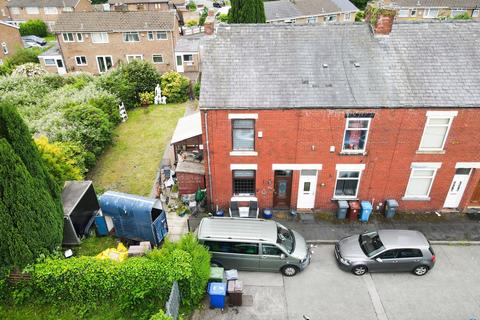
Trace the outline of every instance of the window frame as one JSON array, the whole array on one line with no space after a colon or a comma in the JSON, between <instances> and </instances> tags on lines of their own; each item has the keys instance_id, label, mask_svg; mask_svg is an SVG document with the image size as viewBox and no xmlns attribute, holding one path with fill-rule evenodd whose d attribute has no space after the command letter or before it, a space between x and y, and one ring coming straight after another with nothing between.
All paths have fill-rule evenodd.
<instances>
[{"instance_id":1,"label":"window frame","mask_svg":"<svg viewBox=\"0 0 480 320\"><path fill-rule=\"evenodd\" d=\"M161 41L168 40L168 32L166 31L156 31L155 34L155 40ZM165 36L165 38L159 38L159 34L164 34Z\"/></svg>"},{"instance_id":2,"label":"window frame","mask_svg":"<svg viewBox=\"0 0 480 320\"><path fill-rule=\"evenodd\" d=\"M337 15L327 15L324 17L324 21L328 23L335 22L337 22Z\"/></svg>"},{"instance_id":3,"label":"window frame","mask_svg":"<svg viewBox=\"0 0 480 320\"><path fill-rule=\"evenodd\" d=\"M147 31L147 40L150 41L154 41L155 39L154 31Z\"/></svg>"},{"instance_id":4,"label":"window frame","mask_svg":"<svg viewBox=\"0 0 480 320\"><path fill-rule=\"evenodd\" d=\"M410 8L400 8L398 12L398 17L401 18L406 18L410 17L411 12ZM402 16L402 12L404 13Z\"/></svg>"},{"instance_id":5,"label":"window frame","mask_svg":"<svg viewBox=\"0 0 480 320\"><path fill-rule=\"evenodd\" d=\"M232 139L231 142L232 144L231 151L237 151L243 152L248 151L246 152L255 151L256 149L256 143L255 139L256 131L255 129L256 125L256 120L254 119L231 119L231 135ZM253 130L253 145L251 149L235 149L235 136L234 134L235 130ZM253 127L252 129L248 128L235 128L234 125L235 121L252 121L253 123Z\"/></svg>"},{"instance_id":6,"label":"window frame","mask_svg":"<svg viewBox=\"0 0 480 320\"><path fill-rule=\"evenodd\" d=\"M433 184L438 171L439 167L435 167L423 166L425 167L417 166L413 166L412 165L410 174L409 179L406 186L404 196L401 200L430 200L430 195ZM412 179L424 179L426 178L430 178L430 183L426 195L421 195L407 194L407 192L411 183L412 183ZM418 176L414 177L414 172L417 171L433 171L433 173L431 177L423 176Z\"/></svg>"},{"instance_id":7,"label":"window frame","mask_svg":"<svg viewBox=\"0 0 480 320\"><path fill-rule=\"evenodd\" d=\"M126 54L126 59L128 63L129 63L135 60L143 60L143 54ZM136 59L139 57L140 57L140 59Z\"/></svg>"},{"instance_id":8,"label":"window frame","mask_svg":"<svg viewBox=\"0 0 480 320\"><path fill-rule=\"evenodd\" d=\"M57 7L43 7L45 15L58 15L58 11Z\"/></svg>"},{"instance_id":9,"label":"window frame","mask_svg":"<svg viewBox=\"0 0 480 320\"><path fill-rule=\"evenodd\" d=\"M424 152L436 152L445 150L445 146L453 121L453 120L456 115L449 112L445 112L439 111L441 112L429 113L427 112L426 118L419 146L417 151ZM426 132L428 127L445 127L445 125L433 124L429 124L430 119L449 119L446 132L442 142L442 146L439 148L427 148L421 146L424 141Z\"/></svg>"},{"instance_id":10,"label":"window frame","mask_svg":"<svg viewBox=\"0 0 480 320\"><path fill-rule=\"evenodd\" d=\"M92 43L96 44L109 43L109 37L107 32L92 32L90 35ZM102 35L102 40L106 40L104 41L95 41L94 39L94 35L98 35Z\"/></svg>"},{"instance_id":11,"label":"window frame","mask_svg":"<svg viewBox=\"0 0 480 320\"><path fill-rule=\"evenodd\" d=\"M21 8L19 7L10 7L9 10L12 15L19 15L20 13Z\"/></svg>"},{"instance_id":12,"label":"window frame","mask_svg":"<svg viewBox=\"0 0 480 320\"><path fill-rule=\"evenodd\" d=\"M139 32L123 32L122 34L123 42L129 43L133 43L140 42L140 36ZM128 40L130 35L131 36L132 36L135 35L137 36L137 40Z\"/></svg>"},{"instance_id":13,"label":"window frame","mask_svg":"<svg viewBox=\"0 0 480 320\"><path fill-rule=\"evenodd\" d=\"M87 66L87 60L86 56L75 56L76 67L77 66ZM82 62L81 59L83 57L85 61L85 63L80 63L79 65L78 60L80 57L80 62Z\"/></svg>"},{"instance_id":14,"label":"window frame","mask_svg":"<svg viewBox=\"0 0 480 320\"><path fill-rule=\"evenodd\" d=\"M62 33L62 36L63 42L67 43L71 42L75 42L75 38L74 33L70 32L66 32ZM71 37L68 37L68 35L71 35ZM69 39L66 39L66 35L67 37Z\"/></svg>"},{"instance_id":15,"label":"window frame","mask_svg":"<svg viewBox=\"0 0 480 320\"><path fill-rule=\"evenodd\" d=\"M39 7L31 6L27 6L26 8L25 6L25 10L26 14L31 15L39 15L40 13ZM33 9L33 13L32 11Z\"/></svg>"},{"instance_id":16,"label":"window frame","mask_svg":"<svg viewBox=\"0 0 480 320\"><path fill-rule=\"evenodd\" d=\"M152 54L152 63L155 64L164 64L165 62L163 56L163 54ZM155 56L160 56L162 58L162 62L155 62L154 59Z\"/></svg>"},{"instance_id":17,"label":"window frame","mask_svg":"<svg viewBox=\"0 0 480 320\"><path fill-rule=\"evenodd\" d=\"M250 169L233 169L235 170L231 170L232 180L232 194L234 197L237 196L255 196L256 194L256 170ZM251 193L237 193L235 189L235 181L238 180L253 180L253 192ZM253 172L253 177L235 177L235 172L237 172L238 171L246 171Z\"/></svg>"},{"instance_id":18,"label":"window frame","mask_svg":"<svg viewBox=\"0 0 480 320\"><path fill-rule=\"evenodd\" d=\"M437 8L425 8L423 14L423 18L433 19L438 18L438 17L440 10ZM436 11L436 15L435 16L431 16L430 13L432 11Z\"/></svg>"},{"instance_id":19,"label":"window frame","mask_svg":"<svg viewBox=\"0 0 480 320\"><path fill-rule=\"evenodd\" d=\"M458 15L461 14L467 13L467 9L463 8L452 8L450 11L450 17L453 18ZM456 14L453 13L456 12Z\"/></svg>"},{"instance_id":20,"label":"window frame","mask_svg":"<svg viewBox=\"0 0 480 320\"><path fill-rule=\"evenodd\" d=\"M84 42L84 37L83 33L76 33L76 36L77 42ZM80 38L79 36L80 34Z\"/></svg>"},{"instance_id":21,"label":"window frame","mask_svg":"<svg viewBox=\"0 0 480 320\"><path fill-rule=\"evenodd\" d=\"M308 17L307 18L307 24L317 24L317 20L318 20L317 16L310 16Z\"/></svg>"},{"instance_id":22,"label":"window frame","mask_svg":"<svg viewBox=\"0 0 480 320\"><path fill-rule=\"evenodd\" d=\"M97 68L99 72L99 74L102 74L107 72L114 67L113 57L110 55L97 55L96 54L95 59L97 66ZM111 68L106 68L105 72L100 70L100 64L99 66L98 59L99 57L103 58L104 62L105 62L107 57L109 57L111 61ZM105 63L105 67L106 65L106 63Z\"/></svg>"},{"instance_id":23,"label":"window frame","mask_svg":"<svg viewBox=\"0 0 480 320\"><path fill-rule=\"evenodd\" d=\"M43 59L44 61L44 65L47 66L56 66L56 60L53 58L45 58ZM53 61L53 63L47 63L47 59L49 61Z\"/></svg>"},{"instance_id":24,"label":"window frame","mask_svg":"<svg viewBox=\"0 0 480 320\"><path fill-rule=\"evenodd\" d=\"M73 7L65 6L67 7L63 7L62 10L64 12L73 12L74 10L74 8Z\"/></svg>"},{"instance_id":25,"label":"window frame","mask_svg":"<svg viewBox=\"0 0 480 320\"><path fill-rule=\"evenodd\" d=\"M336 178L333 193L333 199L357 199L359 191L360 184L363 170L359 169L336 169ZM339 176L341 172L358 172L358 177L356 178L340 178L340 180L357 180L357 184L355 192L355 195L351 196L352 195L337 195L336 193Z\"/></svg>"},{"instance_id":26,"label":"window frame","mask_svg":"<svg viewBox=\"0 0 480 320\"><path fill-rule=\"evenodd\" d=\"M371 123L372 118L370 117L361 117L363 118L357 117L347 117L346 120L344 129L344 133L342 143L342 148L341 153L356 154L364 154L366 151ZM358 131L365 131L366 129L366 134L365 138L364 147L363 149L345 149L345 141L347 130ZM349 121L356 121L354 120L363 121L368 121L367 129L363 128L353 128L349 129L348 127Z\"/></svg>"}]
</instances>

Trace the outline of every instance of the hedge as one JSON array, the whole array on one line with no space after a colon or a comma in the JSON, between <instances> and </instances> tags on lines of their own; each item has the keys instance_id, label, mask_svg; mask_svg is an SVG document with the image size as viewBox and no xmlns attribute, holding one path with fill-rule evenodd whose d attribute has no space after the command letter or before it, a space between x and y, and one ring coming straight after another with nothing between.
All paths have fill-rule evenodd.
<instances>
[{"instance_id":1,"label":"hedge","mask_svg":"<svg viewBox=\"0 0 480 320\"><path fill-rule=\"evenodd\" d=\"M43 21L38 19L34 19L32 20L28 20L27 22L21 23L19 29L21 36L36 35L34 36L45 37L48 35L48 29L46 23Z\"/></svg>"},{"instance_id":2,"label":"hedge","mask_svg":"<svg viewBox=\"0 0 480 320\"><path fill-rule=\"evenodd\" d=\"M193 310L200 302L205 293L207 283L209 278L210 256L207 249L198 243L192 235L188 234L182 238L179 243L166 243L162 249L154 249L144 257L129 258L123 262L118 262L107 260L99 260L92 257L83 257L57 260L53 259L48 259L44 262L36 264L25 270L31 275L31 280L18 287L12 292L13 296L24 297L24 302L28 303L29 299L36 299L46 304L95 306L96 303L105 303L112 302L119 306L123 311L133 315L137 318L147 318L157 312L159 306L163 306L168 299L173 281L178 281L182 299L182 306L184 310Z\"/></svg>"}]
</instances>

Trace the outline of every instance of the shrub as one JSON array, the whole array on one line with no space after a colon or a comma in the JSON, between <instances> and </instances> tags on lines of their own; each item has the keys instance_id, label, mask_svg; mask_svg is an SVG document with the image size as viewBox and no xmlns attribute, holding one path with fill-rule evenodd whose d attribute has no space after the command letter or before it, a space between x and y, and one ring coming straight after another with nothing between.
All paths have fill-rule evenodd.
<instances>
[{"instance_id":1,"label":"shrub","mask_svg":"<svg viewBox=\"0 0 480 320\"><path fill-rule=\"evenodd\" d=\"M228 14L220 14L219 16L218 14L218 19L220 22L227 23L229 22L229 18Z\"/></svg>"},{"instance_id":2,"label":"shrub","mask_svg":"<svg viewBox=\"0 0 480 320\"><path fill-rule=\"evenodd\" d=\"M48 171L55 180L59 187L59 188L63 187L65 181L70 180L81 180L85 171L85 168L82 163L79 164L73 148L78 147L72 144L59 142L53 143L49 143L48 138L44 136L42 136L34 140L37 146Z\"/></svg>"},{"instance_id":3,"label":"shrub","mask_svg":"<svg viewBox=\"0 0 480 320\"><path fill-rule=\"evenodd\" d=\"M200 81L197 81L194 86L194 90L195 98L197 99L201 98L200 97L201 84Z\"/></svg>"},{"instance_id":4,"label":"shrub","mask_svg":"<svg viewBox=\"0 0 480 320\"><path fill-rule=\"evenodd\" d=\"M198 20L188 20L186 24L189 28L190 27L197 26L198 24Z\"/></svg>"},{"instance_id":5,"label":"shrub","mask_svg":"<svg viewBox=\"0 0 480 320\"><path fill-rule=\"evenodd\" d=\"M188 98L189 79L182 75L174 71L170 71L163 74L161 78L162 95L167 96L167 102L172 103L186 102Z\"/></svg>"},{"instance_id":6,"label":"shrub","mask_svg":"<svg viewBox=\"0 0 480 320\"><path fill-rule=\"evenodd\" d=\"M355 20L356 22L360 22L364 21L365 15L364 11L358 11L355 16Z\"/></svg>"},{"instance_id":7,"label":"shrub","mask_svg":"<svg viewBox=\"0 0 480 320\"><path fill-rule=\"evenodd\" d=\"M160 310L160 311L150 317L150 320L172 320L172 318L170 316L166 315L164 311L162 310Z\"/></svg>"},{"instance_id":8,"label":"shrub","mask_svg":"<svg viewBox=\"0 0 480 320\"><path fill-rule=\"evenodd\" d=\"M17 66L14 71L13 69L12 75L15 76L22 76L33 77L45 75L47 72L42 66L36 63L33 63L29 62L31 63L27 63Z\"/></svg>"},{"instance_id":9,"label":"shrub","mask_svg":"<svg viewBox=\"0 0 480 320\"><path fill-rule=\"evenodd\" d=\"M465 13L455 15L453 18L455 20L471 20L472 18L467 12L463 12Z\"/></svg>"},{"instance_id":10,"label":"shrub","mask_svg":"<svg viewBox=\"0 0 480 320\"><path fill-rule=\"evenodd\" d=\"M139 105L139 93L149 91L153 91L155 87L160 81L160 75L155 68L150 62L141 60L135 60L127 64L123 64L117 69L103 76L99 77L98 84L104 89L118 96L128 109Z\"/></svg>"},{"instance_id":11,"label":"shrub","mask_svg":"<svg viewBox=\"0 0 480 320\"><path fill-rule=\"evenodd\" d=\"M17 66L22 65L28 63L34 63L38 64L39 61L37 56L41 53L41 49L37 48L23 48L16 51L15 54L8 58L4 59L4 63L0 67L0 75L9 75Z\"/></svg>"},{"instance_id":12,"label":"shrub","mask_svg":"<svg viewBox=\"0 0 480 320\"><path fill-rule=\"evenodd\" d=\"M208 15L208 8L206 7L205 6L200 15L198 26L203 26Z\"/></svg>"},{"instance_id":13,"label":"shrub","mask_svg":"<svg viewBox=\"0 0 480 320\"><path fill-rule=\"evenodd\" d=\"M196 11L197 7L197 6L193 0L191 0L186 6L186 7L188 10L194 12L192 11Z\"/></svg>"},{"instance_id":14,"label":"shrub","mask_svg":"<svg viewBox=\"0 0 480 320\"><path fill-rule=\"evenodd\" d=\"M143 93L139 93L139 97L141 105L146 106L150 105L154 103L155 93L153 92L141 92Z\"/></svg>"},{"instance_id":15,"label":"shrub","mask_svg":"<svg viewBox=\"0 0 480 320\"><path fill-rule=\"evenodd\" d=\"M20 32L21 36L33 35L41 37L46 37L48 34L48 29L46 24L44 21L37 19L32 19L34 20L29 20L26 22L20 24Z\"/></svg>"}]
</instances>

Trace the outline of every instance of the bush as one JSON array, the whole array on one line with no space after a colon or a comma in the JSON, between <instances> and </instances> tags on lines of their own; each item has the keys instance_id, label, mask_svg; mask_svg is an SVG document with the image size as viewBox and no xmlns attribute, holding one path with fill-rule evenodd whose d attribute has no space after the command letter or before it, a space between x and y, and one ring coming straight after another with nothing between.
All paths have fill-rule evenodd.
<instances>
[{"instance_id":1,"label":"bush","mask_svg":"<svg viewBox=\"0 0 480 320\"><path fill-rule=\"evenodd\" d=\"M22 76L33 77L45 75L47 72L42 66L36 63L33 63L29 62L31 63L27 63L17 66L15 69L12 73L13 76Z\"/></svg>"},{"instance_id":2,"label":"bush","mask_svg":"<svg viewBox=\"0 0 480 320\"><path fill-rule=\"evenodd\" d=\"M218 19L220 22L227 23L229 22L229 18L228 14L220 14L219 16L218 14Z\"/></svg>"},{"instance_id":3,"label":"bush","mask_svg":"<svg viewBox=\"0 0 480 320\"><path fill-rule=\"evenodd\" d=\"M146 106L150 105L154 103L155 93L153 92L143 92L139 94L140 102L142 106Z\"/></svg>"},{"instance_id":4,"label":"bush","mask_svg":"<svg viewBox=\"0 0 480 320\"><path fill-rule=\"evenodd\" d=\"M127 108L139 106L139 93L154 90L156 85L160 82L160 75L155 68L154 65L147 61L139 60L135 60L126 64L122 64L119 68L103 76L99 77L98 84L104 89L118 96L124 103Z\"/></svg>"},{"instance_id":5,"label":"bush","mask_svg":"<svg viewBox=\"0 0 480 320\"><path fill-rule=\"evenodd\" d=\"M208 15L208 8L206 7L205 6L200 15L198 26L203 26Z\"/></svg>"},{"instance_id":6,"label":"bush","mask_svg":"<svg viewBox=\"0 0 480 320\"><path fill-rule=\"evenodd\" d=\"M41 53L41 49L37 48L23 48L16 51L15 54L8 58L4 59L4 63L0 67L0 75L9 75L17 66L22 65L28 63L34 63L38 65L39 61L37 56Z\"/></svg>"},{"instance_id":7,"label":"bush","mask_svg":"<svg viewBox=\"0 0 480 320\"><path fill-rule=\"evenodd\" d=\"M161 78L161 83L162 93L167 99L167 103L175 103L184 102L188 100L188 95L189 79L182 75L174 71L170 71L163 74Z\"/></svg>"},{"instance_id":8,"label":"bush","mask_svg":"<svg viewBox=\"0 0 480 320\"><path fill-rule=\"evenodd\" d=\"M200 98L200 92L201 86L200 81L197 81L194 86L194 90L195 98L198 99Z\"/></svg>"},{"instance_id":9,"label":"bush","mask_svg":"<svg viewBox=\"0 0 480 320\"><path fill-rule=\"evenodd\" d=\"M198 24L198 20L188 20L186 24L189 28L190 27L197 26Z\"/></svg>"},{"instance_id":10,"label":"bush","mask_svg":"<svg viewBox=\"0 0 480 320\"><path fill-rule=\"evenodd\" d=\"M186 6L186 7L188 10L194 12L192 11L196 11L197 7L197 6L193 0L191 0Z\"/></svg>"},{"instance_id":11,"label":"bush","mask_svg":"<svg viewBox=\"0 0 480 320\"><path fill-rule=\"evenodd\" d=\"M355 16L355 20L356 22L360 22L364 21L365 15L364 11L358 11Z\"/></svg>"},{"instance_id":12,"label":"bush","mask_svg":"<svg viewBox=\"0 0 480 320\"><path fill-rule=\"evenodd\" d=\"M198 305L203 298L210 273L210 256L208 250L197 242L191 234L183 237L181 241L177 244L167 242L162 249L155 249L149 252L146 257L139 257L129 258L123 262L118 262L107 260L99 260L92 257L83 257L58 260L48 259L25 270L31 275L31 280L23 287L18 288L11 294L22 294L31 299L37 299L46 304L94 305L98 301L111 301L129 313L131 318L147 318L164 305L168 298L174 281L178 281L182 299L182 307L189 310Z\"/></svg>"},{"instance_id":13,"label":"bush","mask_svg":"<svg viewBox=\"0 0 480 320\"><path fill-rule=\"evenodd\" d=\"M155 314L150 317L150 320L172 320L172 318L170 316L166 315L164 311L162 310L159 311L159 312Z\"/></svg>"},{"instance_id":14,"label":"bush","mask_svg":"<svg viewBox=\"0 0 480 320\"><path fill-rule=\"evenodd\" d=\"M463 12L465 13L455 15L453 18L455 20L471 20L472 18L467 12Z\"/></svg>"},{"instance_id":15,"label":"bush","mask_svg":"<svg viewBox=\"0 0 480 320\"><path fill-rule=\"evenodd\" d=\"M23 23L20 23L20 32L21 36L33 35L41 37L46 37L48 34L48 29L46 24L44 21L37 19L33 19Z\"/></svg>"}]
</instances>

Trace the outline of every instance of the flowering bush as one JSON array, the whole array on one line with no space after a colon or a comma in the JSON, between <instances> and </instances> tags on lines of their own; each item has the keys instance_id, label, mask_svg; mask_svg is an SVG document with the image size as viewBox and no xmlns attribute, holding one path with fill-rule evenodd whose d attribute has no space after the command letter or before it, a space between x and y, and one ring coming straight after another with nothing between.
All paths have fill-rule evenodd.
<instances>
[{"instance_id":1,"label":"flowering bush","mask_svg":"<svg viewBox=\"0 0 480 320\"><path fill-rule=\"evenodd\" d=\"M163 74L161 78L161 82L162 94L167 97L167 103L173 103L184 102L188 99L188 95L189 79L182 75L174 71L170 71Z\"/></svg>"},{"instance_id":2,"label":"flowering bush","mask_svg":"<svg viewBox=\"0 0 480 320\"><path fill-rule=\"evenodd\" d=\"M141 105L146 106L150 105L154 103L155 93L153 92L141 92L143 93L139 93L139 96Z\"/></svg>"},{"instance_id":3,"label":"flowering bush","mask_svg":"<svg viewBox=\"0 0 480 320\"><path fill-rule=\"evenodd\" d=\"M40 76L46 74L47 72L42 66L36 63L25 63L15 68L15 69L12 73L13 76L25 76L29 77Z\"/></svg>"}]
</instances>

